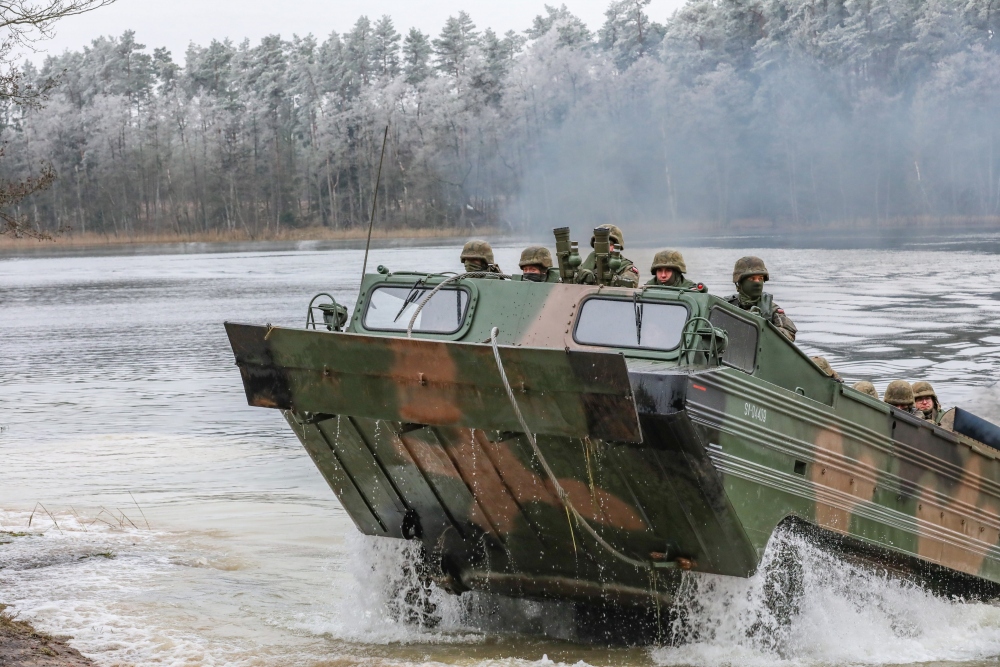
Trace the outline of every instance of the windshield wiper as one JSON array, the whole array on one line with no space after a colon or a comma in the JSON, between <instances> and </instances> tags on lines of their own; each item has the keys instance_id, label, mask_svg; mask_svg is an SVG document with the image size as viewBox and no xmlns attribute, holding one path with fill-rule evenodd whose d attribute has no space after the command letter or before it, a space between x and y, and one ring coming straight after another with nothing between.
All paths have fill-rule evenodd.
<instances>
[{"instance_id":1,"label":"windshield wiper","mask_svg":"<svg viewBox=\"0 0 1000 667\"><path fill-rule=\"evenodd\" d=\"M410 304L414 302L418 297L419 293L423 291L418 289L424 279L421 278L416 281L407 296L402 306L392 322L396 322Z\"/></svg>"},{"instance_id":2,"label":"windshield wiper","mask_svg":"<svg viewBox=\"0 0 1000 667\"><path fill-rule=\"evenodd\" d=\"M635 316L635 320L637 345L641 345L641 335L643 312L643 303L640 301L638 293L633 293L633 300Z\"/></svg>"}]
</instances>

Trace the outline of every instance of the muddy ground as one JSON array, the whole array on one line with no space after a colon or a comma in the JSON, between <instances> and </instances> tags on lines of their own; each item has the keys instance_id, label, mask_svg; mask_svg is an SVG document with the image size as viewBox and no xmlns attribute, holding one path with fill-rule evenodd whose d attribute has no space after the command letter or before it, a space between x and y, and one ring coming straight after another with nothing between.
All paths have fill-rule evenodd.
<instances>
[{"instance_id":1,"label":"muddy ground","mask_svg":"<svg viewBox=\"0 0 1000 667\"><path fill-rule=\"evenodd\" d=\"M65 643L66 638L54 637L37 631L28 623L21 621L6 611L5 605L0 604L0 667L93 667L93 662Z\"/></svg>"}]
</instances>

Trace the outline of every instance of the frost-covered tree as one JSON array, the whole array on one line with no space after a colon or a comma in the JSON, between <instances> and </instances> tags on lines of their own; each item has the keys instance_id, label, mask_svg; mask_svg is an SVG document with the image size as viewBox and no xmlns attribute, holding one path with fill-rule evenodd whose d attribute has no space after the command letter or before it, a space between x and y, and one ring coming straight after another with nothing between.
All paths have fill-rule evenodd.
<instances>
[{"instance_id":1,"label":"frost-covered tree","mask_svg":"<svg viewBox=\"0 0 1000 667\"><path fill-rule=\"evenodd\" d=\"M6 154L0 165L0 179L32 178L19 205L0 197L14 218L41 232L65 226L102 233L219 231L261 236L311 224L343 229L367 224L384 127L390 127L377 214L389 226L576 225L585 228L608 221L658 227L670 223L829 225L955 218L984 220L1000 217L1000 56L991 0L690 0L669 18L649 16L649 0L614 0L597 35L564 7L547 6L522 34L478 30L464 11L448 19L435 40L412 28L401 38L390 18L360 19L326 38L269 36L254 44L221 39L189 48L179 64L165 49L148 49L129 31L19 69L21 91L51 89L46 108L0 97L0 123ZM48 178L50 189L35 191Z\"/></svg>"},{"instance_id":2,"label":"frost-covered tree","mask_svg":"<svg viewBox=\"0 0 1000 667\"><path fill-rule=\"evenodd\" d=\"M404 41L402 49L403 69L408 83L416 84L427 78L431 72L430 60L433 52L430 38L419 30L415 28L411 28Z\"/></svg>"},{"instance_id":3,"label":"frost-covered tree","mask_svg":"<svg viewBox=\"0 0 1000 667\"><path fill-rule=\"evenodd\" d=\"M392 18L384 14L375 26L373 35L374 45L372 54L377 74L382 77L395 77L400 71L400 41L401 37L395 29Z\"/></svg>"},{"instance_id":4,"label":"frost-covered tree","mask_svg":"<svg viewBox=\"0 0 1000 667\"><path fill-rule=\"evenodd\" d=\"M461 11L455 16L449 17L439 37L433 41L433 45L437 69L447 75L458 78L463 73L466 62L474 47L478 45L479 35L471 18L466 12Z\"/></svg>"}]
</instances>

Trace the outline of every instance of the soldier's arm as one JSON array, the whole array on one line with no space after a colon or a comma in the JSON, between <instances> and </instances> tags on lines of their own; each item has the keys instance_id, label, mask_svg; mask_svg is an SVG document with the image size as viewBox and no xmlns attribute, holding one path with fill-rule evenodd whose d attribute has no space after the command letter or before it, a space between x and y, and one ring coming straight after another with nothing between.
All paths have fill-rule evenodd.
<instances>
[{"instance_id":1,"label":"soldier's arm","mask_svg":"<svg viewBox=\"0 0 1000 667\"><path fill-rule=\"evenodd\" d=\"M786 315L784 310L775 304L771 320L774 325L792 342L796 340L797 328L790 318Z\"/></svg>"},{"instance_id":2,"label":"soldier's arm","mask_svg":"<svg viewBox=\"0 0 1000 667\"><path fill-rule=\"evenodd\" d=\"M634 288L639 286L639 274L638 270L632 263L627 266L622 268L618 274L612 279L612 286L623 287L629 287Z\"/></svg>"}]
</instances>

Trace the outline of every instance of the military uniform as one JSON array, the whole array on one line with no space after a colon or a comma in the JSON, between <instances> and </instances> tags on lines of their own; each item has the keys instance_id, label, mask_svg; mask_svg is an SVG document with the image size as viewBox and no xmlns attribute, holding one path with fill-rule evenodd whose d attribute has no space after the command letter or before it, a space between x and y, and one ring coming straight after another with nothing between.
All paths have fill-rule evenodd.
<instances>
[{"instance_id":1,"label":"military uniform","mask_svg":"<svg viewBox=\"0 0 1000 667\"><path fill-rule=\"evenodd\" d=\"M912 384L912 388L915 401L920 398L930 397L933 402L933 406L931 410L926 410L922 411L924 418L935 423L939 423L942 415L941 405L931 384L925 381L919 381Z\"/></svg>"},{"instance_id":2,"label":"military uniform","mask_svg":"<svg viewBox=\"0 0 1000 667\"><path fill-rule=\"evenodd\" d=\"M674 250L659 251L655 256L651 267L652 279L645 284L649 286L663 286L702 292L707 292L707 287L703 284L688 280L684 275L687 271L685 262L681 252ZM666 283L660 283L656 276L657 269L666 268L674 270L670 281Z\"/></svg>"},{"instance_id":3,"label":"military uniform","mask_svg":"<svg viewBox=\"0 0 1000 667\"><path fill-rule=\"evenodd\" d=\"M773 324L790 341L794 342L797 334L797 328L781 307L773 302L773 297L768 293L762 291L758 297L751 297L744 292L744 280L751 276L762 275L765 282L769 279L769 274L763 261L756 257L744 257L736 262L733 275L733 281L739 292L726 299L729 303L742 309L759 315Z\"/></svg>"},{"instance_id":4,"label":"military uniform","mask_svg":"<svg viewBox=\"0 0 1000 667\"><path fill-rule=\"evenodd\" d=\"M639 272L632 261L621 256L621 264L618 270L612 276L611 286L618 287L639 287ZM609 238L611 243L623 249L623 234L617 226L606 223L598 228L606 228L610 230ZM586 275L586 272L593 272L596 268L596 253L592 251L579 267L578 276ZM595 240L592 236L591 243L593 248Z\"/></svg>"},{"instance_id":5,"label":"military uniform","mask_svg":"<svg viewBox=\"0 0 1000 667\"><path fill-rule=\"evenodd\" d=\"M914 403L914 396L912 388L908 382L901 380L894 380L888 385L884 395L884 402L915 416L923 418L923 413L915 408Z\"/></svg>"},{"instance_id":6,"label":"military uniform","mask_svg":"<svg viewBox=\"0 0 1000 667\"><path fill-rule=\"evenodd\" d=\"M492 248L488 242L481 240L474 240L466 243L463 248L460 258L464 265L466 272L485 272L501 274L502 272L494 260Z\"/></svg>"}]
</instances>

